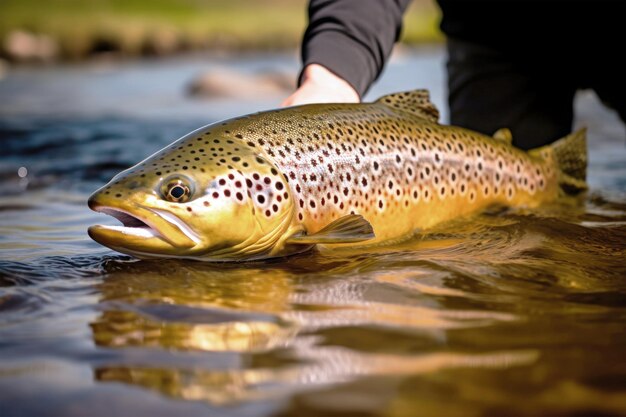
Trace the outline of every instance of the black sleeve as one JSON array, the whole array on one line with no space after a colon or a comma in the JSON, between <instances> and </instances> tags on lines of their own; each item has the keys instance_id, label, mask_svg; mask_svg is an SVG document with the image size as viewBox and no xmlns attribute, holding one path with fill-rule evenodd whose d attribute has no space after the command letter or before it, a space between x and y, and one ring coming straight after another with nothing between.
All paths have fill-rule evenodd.
<instances>
[{"instance_id":1,"label":"black sleeve","mask_svg":"<svg viewBox=\"0 0 626 417\"><path fill-rule=\"evenodd\" d=\"M309 25L304 35L302 50L303 67L314 63L322 65L351 84L361 97L364 94L375 79L379 76L390 53L401 32L403 13L411 0L309 0Z\"/></svg>"}]
</instances>

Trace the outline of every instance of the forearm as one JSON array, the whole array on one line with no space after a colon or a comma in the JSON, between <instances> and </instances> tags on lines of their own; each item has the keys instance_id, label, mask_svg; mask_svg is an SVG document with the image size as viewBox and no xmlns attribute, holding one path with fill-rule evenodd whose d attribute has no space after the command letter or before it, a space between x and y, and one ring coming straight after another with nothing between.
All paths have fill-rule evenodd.
<instances>
[{"instance_id":1,"label":"forearm","mask_svg":"<svg viewBox=\"0 0 626 417\"><path fill-rule=\"evenodd\" d=\"M310 0L309 9L309 25L304 36L302 49L303 69L312 64L319 64L349 83L360 97L364 94L372 83L380 74L395 42L399 37L402 25L402 15L411 0ZM302 83L304 73L299 79Z\"/></svg>"}]
</instances>

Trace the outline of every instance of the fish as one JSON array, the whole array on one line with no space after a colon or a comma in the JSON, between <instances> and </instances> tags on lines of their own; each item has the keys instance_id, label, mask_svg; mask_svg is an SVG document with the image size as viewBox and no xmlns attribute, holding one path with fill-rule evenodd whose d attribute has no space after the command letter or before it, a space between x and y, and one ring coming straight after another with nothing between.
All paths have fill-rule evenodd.
<instances>
[{"instance_id":1,"label":"fish","mask_svg":"<svg viewBox=\"0 0 626 417\"><path fill-rule=\"evenodd\" d=\"M181 258L208 261L247 261L286 256L306 251L316 246L328 248L385 244L431 230L441 224L482 212L494 206L534 208L565 195L580 193L586 189L587 144L585 127L549 145L526 152L513 146L511 131L504 128L490 136L459 127L439 124L439 110L431 103L427 89L385 95L370 103L311 104L259 112L211 124L188 134L134 166L118 174L88 199L90 209L116 217L123 225L93 225L87 231L92 239L116 251L140 258Z\"/></svg>"}]
</instances>

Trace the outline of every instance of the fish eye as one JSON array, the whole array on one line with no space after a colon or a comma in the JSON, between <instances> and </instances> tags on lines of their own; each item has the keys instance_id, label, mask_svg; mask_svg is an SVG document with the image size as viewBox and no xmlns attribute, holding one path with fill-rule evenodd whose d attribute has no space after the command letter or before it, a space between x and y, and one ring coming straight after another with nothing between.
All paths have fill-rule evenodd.
<instances>
[{"instance_id":1,"label":"fish eye","mask_svg":"<svg viewBox=\"0 0 626 417\"><path fill-rule=\"evenodd\" d=\"M184 179L179 178L175 178L164 182L164 185L161 190L161 194L167 201L179 203L183 203L189 201L192 193L191 187L189 185Z\"/></svg>"},{"instance_id":2,"label":"fish eye","mask_svg":"<svg viewBox=\"0 0 626 417\"><path fill-rule=\"evenodd\" d=\"M179 199L183 197L187 192L188 194L188 190L187 188L180 185L176 184L169 190L169 196L175 199Z\"/></svg>"}]
</instances>

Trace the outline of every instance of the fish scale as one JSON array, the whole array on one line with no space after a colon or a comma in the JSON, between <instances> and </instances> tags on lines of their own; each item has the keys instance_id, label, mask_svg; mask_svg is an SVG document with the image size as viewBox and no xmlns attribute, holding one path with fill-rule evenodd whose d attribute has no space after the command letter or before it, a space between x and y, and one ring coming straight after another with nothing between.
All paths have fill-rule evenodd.
<instances>
[{"instance_id":1,"label":"fish scale","mask_svg":"<svg viewBox=\"0 0 626 417\"><path fill-rule=\"evenodd\" d=\"M533 207L556 198L566 183L576 190L584 188L585 148L583 130L551 146L526 153L512 146L510 132L504 128L491 137L457 127L437 124L439 113L424 90L385 96L373 103L353 104L316 104L254 114L211 125L188 135L134 167L120 174L90 198L91 207L115 207L135 217L134 207L158 206L155 213L172 213L166 219L188 238L201 241L180 250L186 240L180 233L169 239L174 249L139 252L140 238L130 250L117 238L115 249L140 256L177 256L216 260L249 259L283 255L308 249L312 244L377 243L401 238L452 219L478 212L492 205ZM159 217L143 218L138 219L154 230L156 239L169 240L158 226ZM112 248L110 232L106 240L95 231L91 236ZM566 161L575 178L559 168L561 161Z\"/></svg>"},{"instance_id":2,"label":"fish scale","mask_svg":"<svg viewBox=\"0 0 626 417\"><path fill-rule=\"evenodd\" d=\"M425 229L445 220L453 213L455 217L496 204L535 206L553 197L556 190L555 173L545 161L533 160L524 153L494 139L458 128L436 125L432 121L375 102L355 113L352 105L318 105L296 110L290 115L295 119L302 119L294 129L292 119L270 119L269 125L281 126L294 137L294 146L279 154L285 140L266 130L247 138L259 146L289 180L292 192L298 202L297 215L308 231L315 232L331 221L349 213L362 215L372 224L379 240L399 237L416 229ZM504 167L520 167L511 172Z\"/></svg>"}]
</instances>

